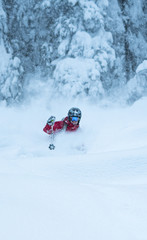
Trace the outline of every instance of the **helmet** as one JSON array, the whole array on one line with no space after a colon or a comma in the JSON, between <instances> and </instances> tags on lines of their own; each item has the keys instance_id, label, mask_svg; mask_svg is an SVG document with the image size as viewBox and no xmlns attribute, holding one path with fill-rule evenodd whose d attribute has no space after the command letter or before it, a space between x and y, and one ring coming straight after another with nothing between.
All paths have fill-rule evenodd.
<instances>
[{"instance_id":1,"label":"helmet","mask_svg":"<svg viewBox=\"0 0 147 240\"><path fill-rule=\"evenodd\" d=\"M68 117L69 121L70 121L72 117L78 117L79 118L79 122L80 121L82 114L81 115L81 110L78 108L72 107L74 108L71 108L68 112Z\"/></svg>"}]
</instances>

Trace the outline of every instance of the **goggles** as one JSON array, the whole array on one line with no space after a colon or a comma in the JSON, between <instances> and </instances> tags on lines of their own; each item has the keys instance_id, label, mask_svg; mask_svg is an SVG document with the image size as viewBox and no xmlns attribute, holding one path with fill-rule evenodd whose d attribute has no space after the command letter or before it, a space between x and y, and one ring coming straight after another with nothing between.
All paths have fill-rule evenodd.
<instances>
[{"instance_id":1,"label":"goggles","mask_svg":"<svg viewBox=\"0 0 147 240\"><path fill-rule=\"evenodd\" d=\"M71 121L73 122L73 121L77 122L79 119L78 117L71 117Z\"/></svg>"}]
</instances>

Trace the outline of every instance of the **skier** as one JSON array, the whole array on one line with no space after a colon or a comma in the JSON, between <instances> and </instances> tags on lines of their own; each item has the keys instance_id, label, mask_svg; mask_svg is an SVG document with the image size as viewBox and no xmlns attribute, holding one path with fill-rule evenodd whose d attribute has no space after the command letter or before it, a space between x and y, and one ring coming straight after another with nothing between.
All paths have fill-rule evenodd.
<instances>
[{"instance_id":1,"label":"skier","mask_svg":"<svg viewBox=\"0 0 147 240\"><path fill-rule=\"evenodd\" d=\"M43 131L50 135L54 133L56 133L62 130L64 130L68 132L75 131L79 128L79 124L81 119L82 113L81 115L81 110L78 108L72 107L68 112L68 116L63 119L63 120L55 122L55 117L53 116L50 117L47 122L44 128L43 127Z\"/></svg>"}]
</instances>

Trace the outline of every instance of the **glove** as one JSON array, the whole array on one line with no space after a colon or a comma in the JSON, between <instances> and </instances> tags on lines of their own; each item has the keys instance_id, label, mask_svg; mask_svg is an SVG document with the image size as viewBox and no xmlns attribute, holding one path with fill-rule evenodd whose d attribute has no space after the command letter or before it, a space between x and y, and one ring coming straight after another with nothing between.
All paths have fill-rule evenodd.
<instances>
[{"instance_id":1,"label":"glove","mask_svg":"<svg viewBox=\"0 0 147 240\"><path fill-rule=\"evenodd\" d=\"M53 126L55 122L55 118L56 117L52 116L47 120L47 124L51 126Z\"/></svg>"}]
</instances>

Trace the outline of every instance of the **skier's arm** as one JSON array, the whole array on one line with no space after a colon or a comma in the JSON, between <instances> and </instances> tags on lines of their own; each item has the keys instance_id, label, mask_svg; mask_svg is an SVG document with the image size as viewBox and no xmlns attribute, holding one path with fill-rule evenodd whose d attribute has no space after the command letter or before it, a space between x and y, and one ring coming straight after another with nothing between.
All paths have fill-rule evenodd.
<instances>
[{"instance_id":1,"label":"skier's arm","mask_svg":"<svg viewBox=\"0 0 147 240\"><path fill-rule=\"evenodd\" d=\"M52 134L52 127L49 125L47 123L43 129L43 131L47 133L48 134Z\"/></svg>"},{"instance_id":2,"label":"skier's arm","mask_svg":"<svg viewBox=\"0 0 147 240\"><path fill-rule=\"evenodd\" d=\"M51 116L47 121L46 125L43 129L43 131L49 134L51 134L53 131L53 126L55 122L55 117L53 116Z\"/></svg>"},{"instance_id":3,"label":"skier's arm","mask_svg":"<svg viewBox=\"0 0 147 240\"><path fill-rule=\"evenodd\" d=\"M54 122L54 123L53 125L51 120L50 122L50 117L47 122L47 123L43 129L43 131L50 135L51 134L54 132L54 133L59 131L63 129L62 128L64 127L64 122L62 121L58 121Z\"/></svg>"}]
</instances>

